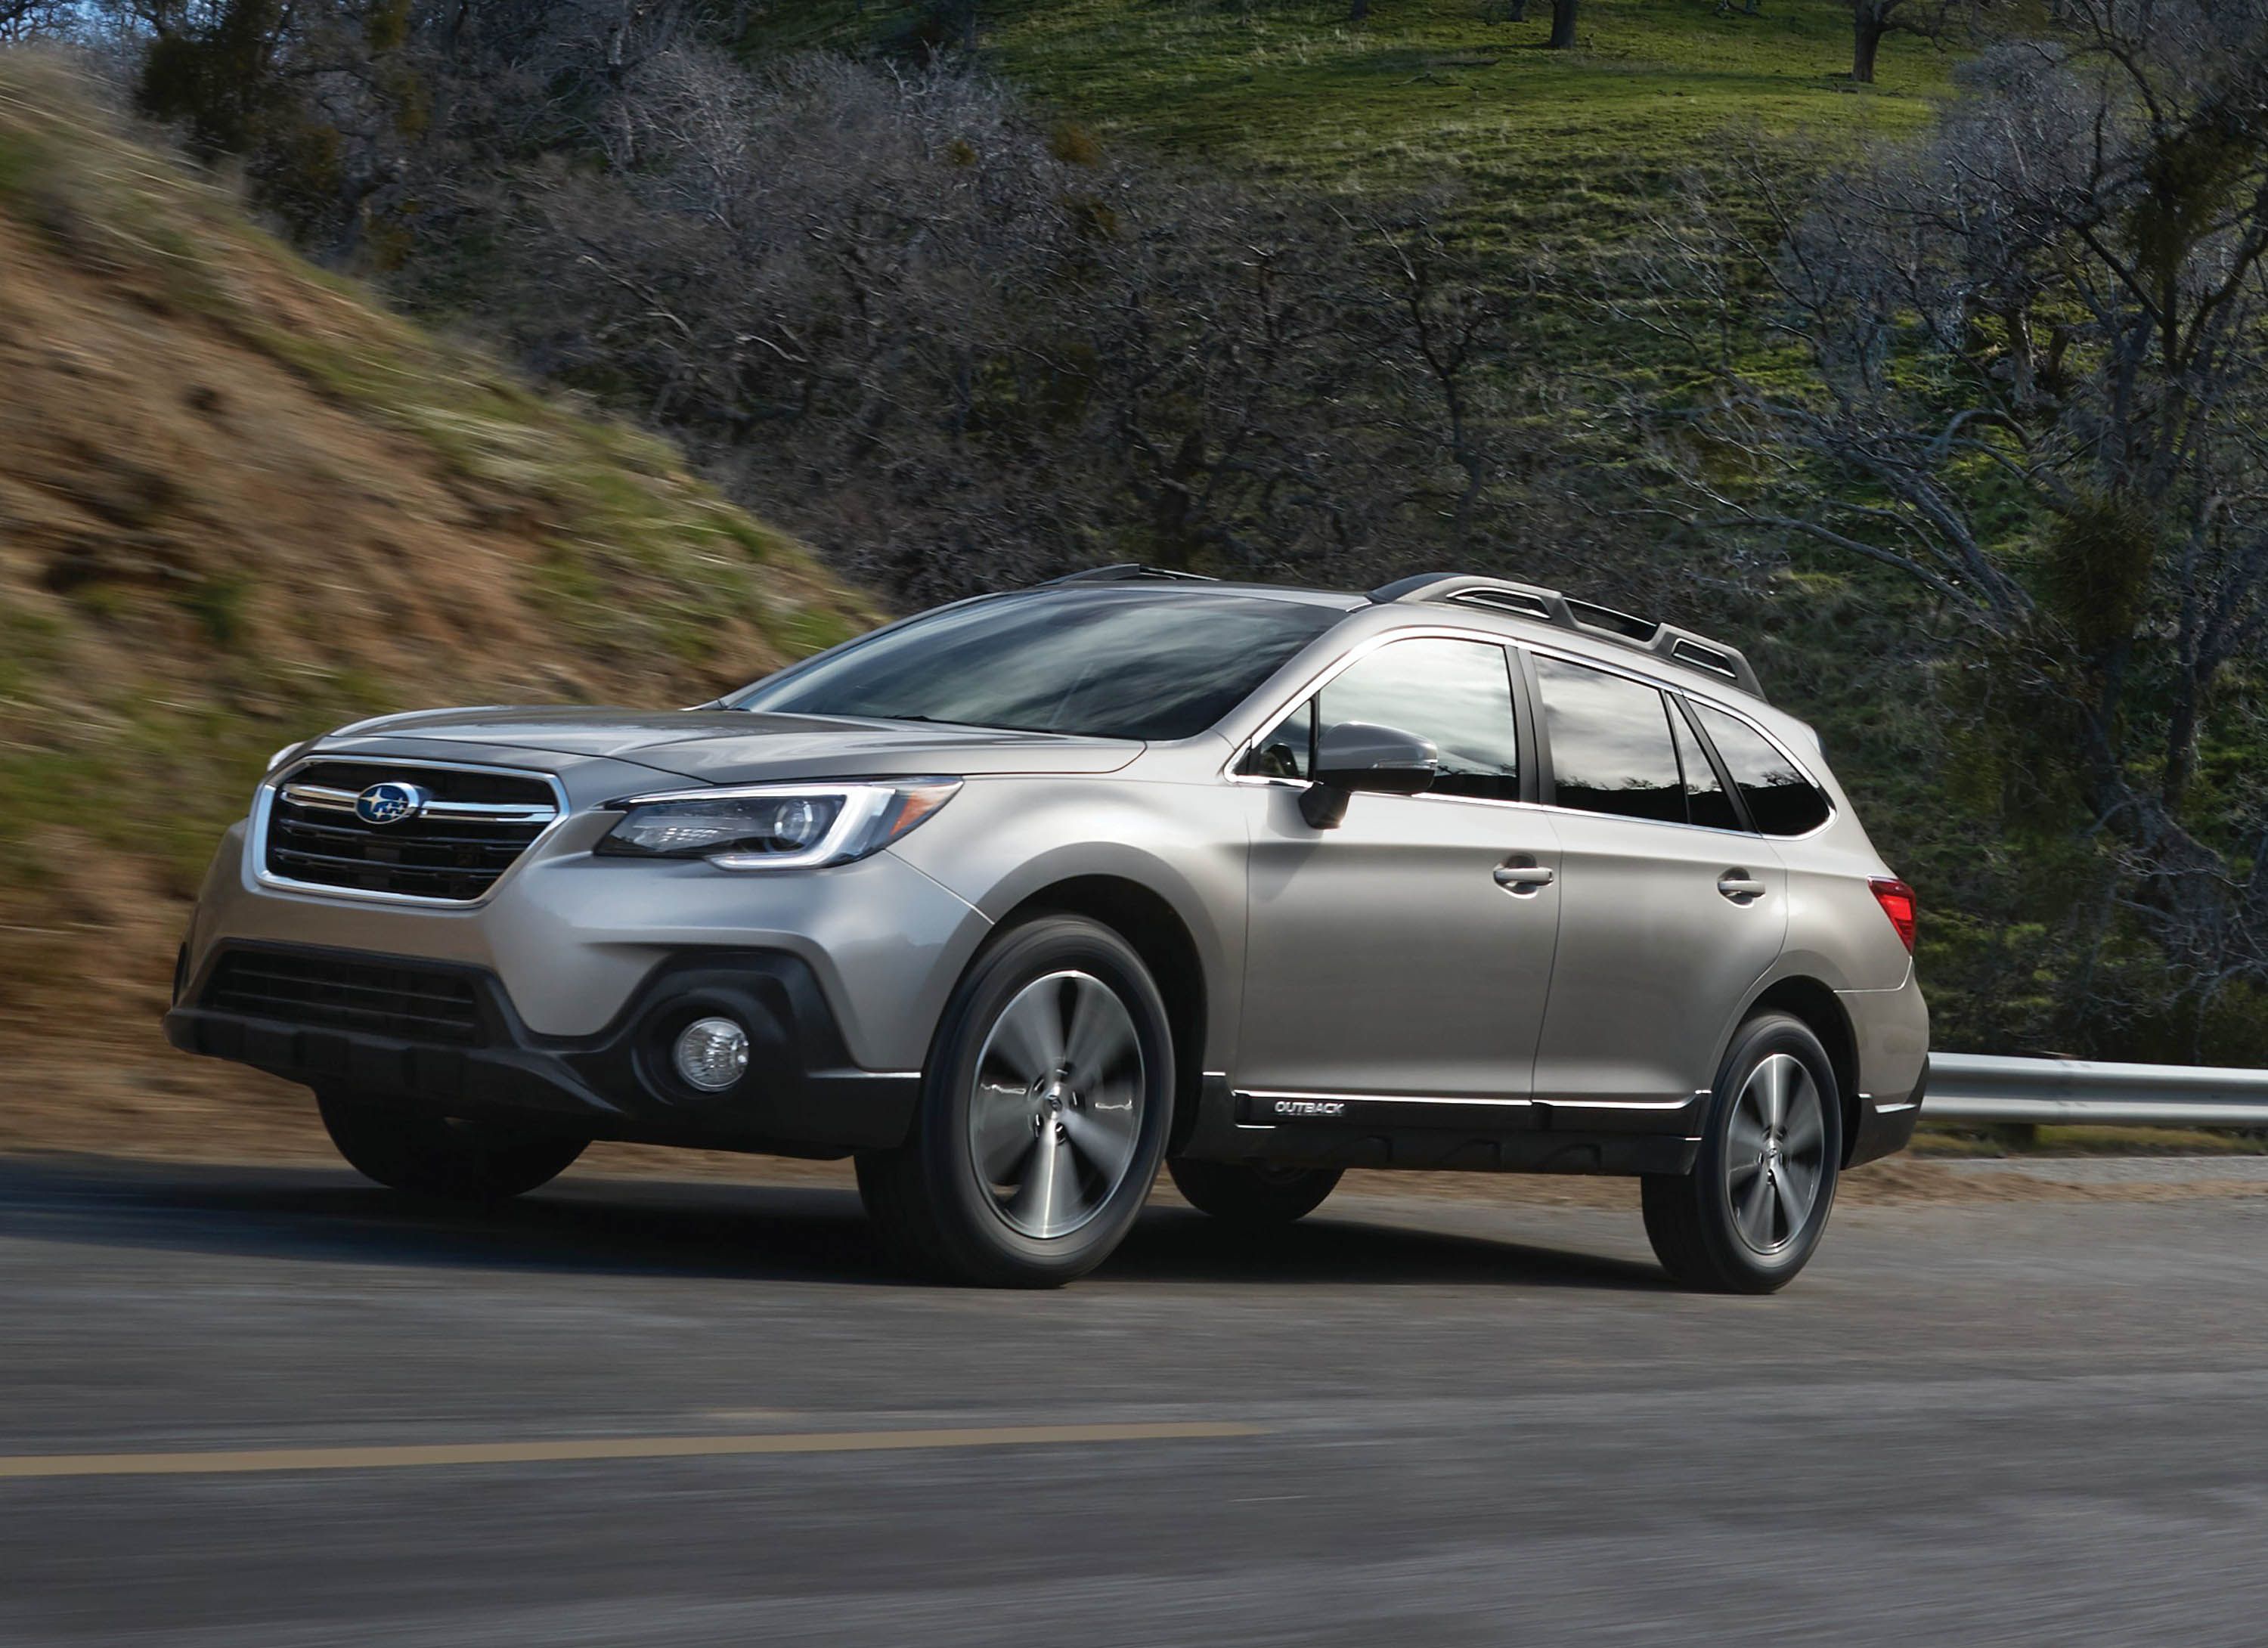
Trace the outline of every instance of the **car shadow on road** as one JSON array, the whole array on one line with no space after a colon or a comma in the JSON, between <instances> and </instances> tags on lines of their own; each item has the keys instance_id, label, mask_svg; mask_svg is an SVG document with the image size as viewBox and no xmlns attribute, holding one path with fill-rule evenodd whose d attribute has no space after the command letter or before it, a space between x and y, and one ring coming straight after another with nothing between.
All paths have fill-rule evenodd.
<instances>
[{"instance_id":1,"label":"car shadow on road","mask_svg":"<svg viewBox=\"0 0 2268 1648\"><path fill-rule=\"evenodd\" d=\"M63 1159L0 1161L0 1237L315 1263L451 1268L907 1285L877 1249L854 1192L836 1188L571 1178L534 1196L487 1209L468 1209L394 1195L342 1170L234 1167ZM1481 1235L1334 1218L1328 1208L1293 1227L1241 1232L1181 1207L1149 1208L1095 1283L1543 1286L1658 1290L1667 1284L1654 1267L1621 1259L1534 1247Z\"/></svg>"},{"instance_id":2,"label":"car shadow on road","mask_svg":"<svg viewBox=\"0 0 2268 1648\"><path fill-rule=\"evenodd\" d=\"M1338 1217L1329 1205L1292 1226L1242 1232L1183 1208L1152 1207L1104 1268L1099 1279L1142 1282L1501 1286L1660 1290L1669 1286L1663 1273L1652 1265L1602 1255L1515 1242L1492 1236ZM1413 1221L1425 1218L1428 1209L1414 1200L1408 1210Z\"/></svg>"}]
</instances>

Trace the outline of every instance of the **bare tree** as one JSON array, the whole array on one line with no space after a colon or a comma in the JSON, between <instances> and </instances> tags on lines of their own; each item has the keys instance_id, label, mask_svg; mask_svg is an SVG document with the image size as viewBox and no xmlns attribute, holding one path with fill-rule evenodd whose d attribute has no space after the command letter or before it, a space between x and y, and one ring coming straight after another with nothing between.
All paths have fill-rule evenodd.
<instances>
[{"instance_id":1,"label":"bare tree","mask_svg":"<svg viewBox=\"0 0 2268 1648\"><path fill-rule=\"evenodd\" d=\"M1918 146L1840 173L1807 198L1789 191L1786 168L1760 155L1744 167L1743 195L1766 210L1764 235L1705 202L1668 236L1677 303L1644 316L1761 309L1773 337L1806 364L1800 379L1759 378L1734 330L1685 335L1712 360L1717 393L1692 420L1685 475L1724 524L1771 529L1897 571L1926 588L1976 642L2018 770L2055 786L2117 871L2103 886L2115 914L2140 922L2196 990L2234 977L2268 981L2268 785L2250 766L2202 771L2205 748L2247 747L2258 734L2252 679L2268 632L2268 11L2257 0L2067 0L2065 34L1996 50L1970 71L1940 132Z\"/></svg>"},{"instance_id":2,"label":"bare tree","mask_svg":"<svg viewBox=\"0 0 2268 1648\"><path fill-rule=\"evenodd\" d=\"M1874 84L1880 46L1889 33L1901 33L1932 40L1941 40L1960 18L1974 12L1974 0L1848 0L1853 20L1853 51L1851 77L1855 83Z\"/></svg>"},{"instance_id":3,"label":"bare tree","mask_svg":"<svg viewBox=\"0 0 2268 1648\"><path fill-rule=\"evenodd\" d=\"M1104 556L1326 576L1445 541L1478 547L1501 528L1488 511L1518 437L1502 403L1507 317L1412 215L1356 224L1313 203L1170 177L1058 143L1002 89L946 63L895 72L829 57L799 60L758 78L714 51L682 45L651 58L595 119L605 170L547 168L519 187L503 244L519 262L504 289L548 298L502 317L543 371L594 387L680 434L741 494L836 551L843 564L909 598L955 593Z\"/></svg>"},{"instance_id":4,"label":"bare tree","mask_svg":"<svg viewBox=\"0 0 2268 1648\"><path fill-rule=\"evenodd\" d=\"M0 0L0 45L68 35L79 25L78 10L66 0Z\"/></svg>"}]
</instances>

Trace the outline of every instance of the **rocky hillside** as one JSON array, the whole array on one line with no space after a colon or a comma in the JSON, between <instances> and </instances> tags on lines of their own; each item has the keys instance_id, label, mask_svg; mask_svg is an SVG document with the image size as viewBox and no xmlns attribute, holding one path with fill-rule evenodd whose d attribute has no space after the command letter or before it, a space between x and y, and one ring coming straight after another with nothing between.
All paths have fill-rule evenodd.
<instances>
[{"instance_id":1,"label":"rocky hillside","mask_svg":"<svg viewBox=\"0 0 2268 1648\"><path fill-rule=\"evenodd\" d=\"M171 1055L156 1030L187 901L219 830L240 811L269 751L351 717L428 703L595 700L663 706L697 699L862 628L874 614L790 540L725 503L663 445L533 393L479 349L432 337L293 256L249 223L234 197L140 143L61 64L0 53L0 1146L229 1145L276 1097L237 1104L241 1078Z\"/></svg>"}]
</instances>

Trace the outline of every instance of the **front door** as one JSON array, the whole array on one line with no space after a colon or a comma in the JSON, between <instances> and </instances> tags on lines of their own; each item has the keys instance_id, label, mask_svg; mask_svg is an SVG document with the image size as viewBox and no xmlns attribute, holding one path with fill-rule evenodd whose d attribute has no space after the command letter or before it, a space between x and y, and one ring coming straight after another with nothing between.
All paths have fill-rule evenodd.
<instances>
[{"instance_id":1,"label":"front door","mask_svg":"<svg viewBox=\"0 0 2268 1648\"><path fill-rule=\"evenodd\" d=\"M1357 659L1256 747L1248 773L1295 781L1251 790L1247 982L1233 1084L1242 1093L1486 1100L1526 1098L1549 987L1561 906L1558 842L1549 813L1519 803L1521 764L1506 648L1481 639L1414 637L1389 642ZM1441 754L1442 776L1427 796L1354 795L1337 828L1315 830L1300 815L1298 786L1320 728L1347 720L1388 725L1432 739Z\"/></svg>"}]
</instances>

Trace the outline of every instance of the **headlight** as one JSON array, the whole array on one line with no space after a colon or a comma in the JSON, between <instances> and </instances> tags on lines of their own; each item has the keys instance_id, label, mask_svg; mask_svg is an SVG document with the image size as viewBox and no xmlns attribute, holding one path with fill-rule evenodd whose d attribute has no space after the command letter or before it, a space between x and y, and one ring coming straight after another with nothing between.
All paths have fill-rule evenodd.
<instances>
[{"instance_id":1,"label":"headlight","mask_svg":"<svg viewBox=\"0 0 2268 1648\"><path fill-rule=\"evenodd\" d=\"M961 785L958 778L918 778L907 780L777 785L634 797L614 804L627 814L593 850L601 856L703 859L729 871L806 868L844 863L865 857L895 841L943 806Z\"/></svg>"},{"instance_id":2,"label":"headlight","mask_svg":"<svg viewBox=\"0 0 2268 1648\"><path fill-rule=\"evenodd\" d=\"M265 771L272 773L299 749L307 739L284 746L269 758Z\"/></svg>"}]
</instances>

